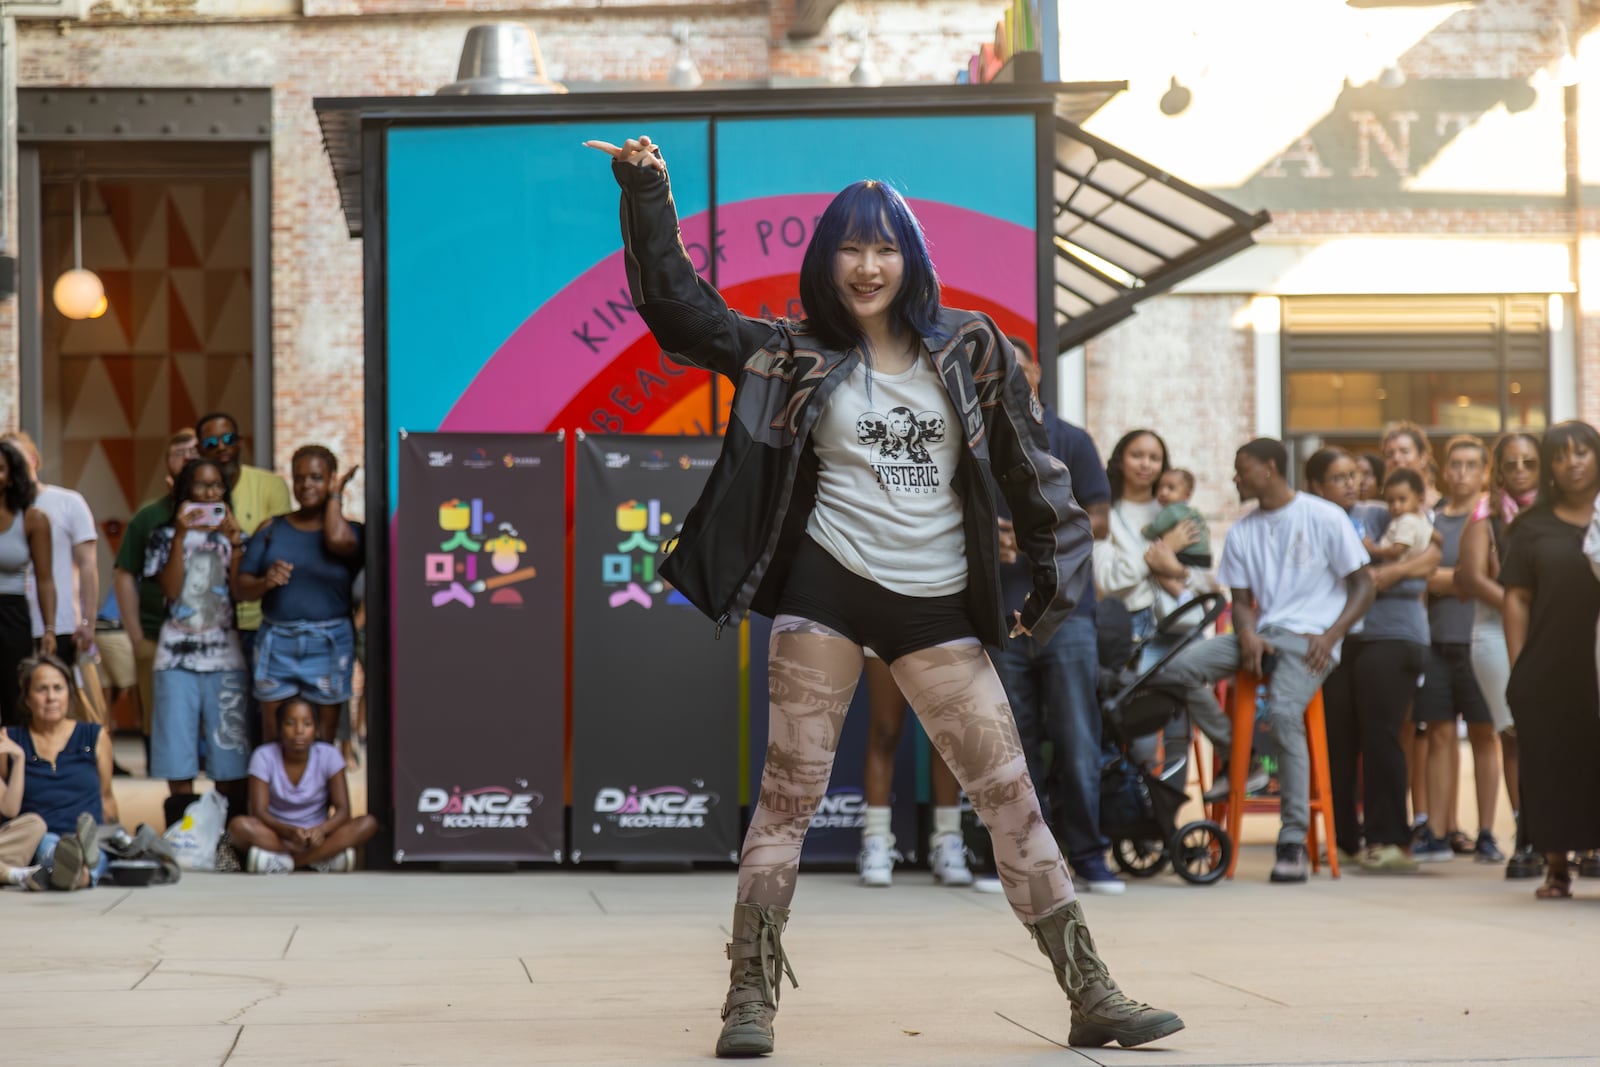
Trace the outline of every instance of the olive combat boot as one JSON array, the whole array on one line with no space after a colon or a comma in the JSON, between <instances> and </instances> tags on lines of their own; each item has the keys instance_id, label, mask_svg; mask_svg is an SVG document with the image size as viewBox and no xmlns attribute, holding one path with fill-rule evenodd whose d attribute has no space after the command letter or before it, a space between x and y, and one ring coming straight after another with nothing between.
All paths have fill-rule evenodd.
<instances>
[{"instance_id":1,"label":"olive combat boot","mask_svg":"<svg viewBox=\"0 0 1600 1067\"><path fill-rule=\"evenodd\" d=\"M1182 1030L1185 1025L1177 1015L1132 1000L1121 992L1097 954L1077 900L1032 923L1026 924L1041 952L1051 960L1058 982L1071 1001L1071 1024L1068 1041L1070 1046L1097 1047L1115 1041L1124 1048L1141 1045Z\"/></svg>"},{"instance_id":2,"label":"olive combat boot","mask_svg":"<svg viewBox=\"0 0 1600 1067\"><path fill-rule=\"evenodd\" d=\"M786 974L793 986L799 987L781 944L781 935L789 915L788 908L736 903L732 928L732 940L725 948L731 962L730 987L722 1009L723 1027L715 1048L717 1057L745 1057L772 1053L774 1046L773 1019L777 1011L782 979Z\"/></svg>"}]
</instances>

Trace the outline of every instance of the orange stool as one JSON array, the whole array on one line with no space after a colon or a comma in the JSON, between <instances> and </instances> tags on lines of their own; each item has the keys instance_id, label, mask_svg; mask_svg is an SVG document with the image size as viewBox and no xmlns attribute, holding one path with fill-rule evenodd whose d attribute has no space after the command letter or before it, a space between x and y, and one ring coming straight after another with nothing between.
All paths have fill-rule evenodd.
<instances>
[{"instance_id":1,"label":"orange stool","mask_svg":"<svg viewBox=\"0 0 1600 1067\"><path fill-rule=\"evenodd\" d=\"M1247 813L1271 813L1281 811L1277 797L1247 799L1245 795L1256 710L1256 691L1261 679L1241 670L1233 680L1230 707L1232 726L1229 798L1220 807L1219 818L1236 845L1240 844L1243 815ZM1320 687L1314 693L1305 711L1305 725L1310 769L1307 847L1313 871L1320 870L1318 816L1322 821L1322 832L1328 843L1328 863L1331 877L1339 878L1339 865L1335 840L1335 830L1323 703ZM1232 878L1239 851L1236 847L1226 876Z\"/></svg>"}]
</instances>

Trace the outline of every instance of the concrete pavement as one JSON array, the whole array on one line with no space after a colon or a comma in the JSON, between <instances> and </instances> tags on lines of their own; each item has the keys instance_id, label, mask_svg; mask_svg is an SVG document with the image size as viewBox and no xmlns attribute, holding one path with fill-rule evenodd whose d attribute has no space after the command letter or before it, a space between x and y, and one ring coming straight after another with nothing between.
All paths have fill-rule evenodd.
<instances>
[{"instance_id":1,"label":"concrete pavement","mask_svg":"<svg viewBox=\"0 0 1600 1067\"><path fill-rule=\"evenodd\" d=\"M1532 887L1460 858L1413 876L1318 876L1307 886L1269 886L1270 847L1247 846L1235 882L1197 889L1164 874L1118 897L1090 896L1085 906L1103 955L1129 994L1181 1012L1189 1029L1148 1050L1066 1050L1067 1004L1002 897L934 887L924 872L902 872L891 890L862 890L848 874L803 874L786 942L802 987L784 990L774 1064L979 1065L1600 1064L1600 885L1578 881L1574 901L1535 902ZM584 870L509 874L369 873L265 877L189 874L178 887L54 894L0 893L0 1053L8 1063L156 1065L671 1065L709 1062L728 965L722 955L734 884L733 873L627 874Z\"/></svg>"}]
</instances>

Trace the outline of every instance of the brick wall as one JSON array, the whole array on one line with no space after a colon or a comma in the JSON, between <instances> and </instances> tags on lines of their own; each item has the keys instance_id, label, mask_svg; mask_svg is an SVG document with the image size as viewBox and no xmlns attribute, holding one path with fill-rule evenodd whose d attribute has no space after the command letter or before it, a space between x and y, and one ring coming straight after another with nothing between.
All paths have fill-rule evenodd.
<instances>
[{"instance_id":1,"label":"brick wall","mask_svg":"<svg viewBox=\"0 0 1600 1067\"><path fill-rule=\"evenodd\" d=\"M1197 478L1195 502L1211 520L1226 525L1240 510L1231 482L1233 456L1238 446L1253 437L1255 424L1253 334L1249 326L1249 297L1226 295L1169 295L1146 302L1138 313L1086 345L1088 428L1105 458L1123 434L1135 428L1154 429L1167 443L1173 464L1192 470Z\"/></svg>"},{"instance_id":2,"label":"brick wall","mask_svg":"<svg viewBox=\"0 0 1600 1067\"><path fill-rule=\"evenodd\" d=\"M295 446L313 440L327 444L348 463L362 455L362 245L348 236L311 104L314 96L424 95L453 80L466 28L493 17L522 17L536 30L551 75L572 85L605 81L663 81L677 53L670 32L677 21L691 25L693 56L707 82L764 80L773 73L845 81L857 58L856 46L841 36L850 27L866 26L881 37L874 56L887 81L949 82L978 43L989 38L1002 5L958 0L845 4L835 13L827 34L801 43L785 39L787 5L731 0L625 7L473 0L305 0L306 18L276 16L279 0L261 0L245 10L249 20L212 20L218 5L121 1L97 5L94 17L63 32L46 22L18 24L18 84L25 86L265 86L273 88L272 187L272 258L275 466L282 470ZM0 421L14 423L17 403L15 301L0 303Z\"/></svg>"}]
</instances>

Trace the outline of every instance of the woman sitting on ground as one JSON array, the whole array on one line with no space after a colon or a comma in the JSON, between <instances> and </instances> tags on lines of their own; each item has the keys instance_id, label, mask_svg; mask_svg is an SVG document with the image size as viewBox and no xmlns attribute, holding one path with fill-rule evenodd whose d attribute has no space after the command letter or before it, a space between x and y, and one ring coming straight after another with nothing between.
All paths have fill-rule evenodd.
<instances>
[{"instance_id":1,"label":"woman sitting on ground","mask_svg":"<svg viewBox=\"0 0 1600 1067\"><path fill-rule=\"evenodd\" d=\"M371 814L352 818L343 757L333 745L317 740L318 719L312 703L298 696L281 703L276 710L277 740L260 746L251 757L249 772L249 813L232 818L227 829L235 847L248 847L245 869L252 873L289 873L298 868L341 873L355 868L355 849L373 837L379 825Z\"/></svg>"},{"instance_id":2,"label":"woman sitting on ground","mask_svg":"<svg viewBox=\"0 0 1600 1067\"><path fill-rule=\"evenodd\" d=\"M8 785L0 799L0 816L11 820L30 812L43 820L46 829L33 855L35 870L24 870L23 884L32 889L75 890L98 883L108 865L98 846L98 826L118 822L118 809L112 790L112 741L99 724L85 721L84 707L69 669L54 656L44 655L25 660L19 670L23 724L5 730L12 744L0 749L0 775Z\"/></svg>"}]
</instances>

